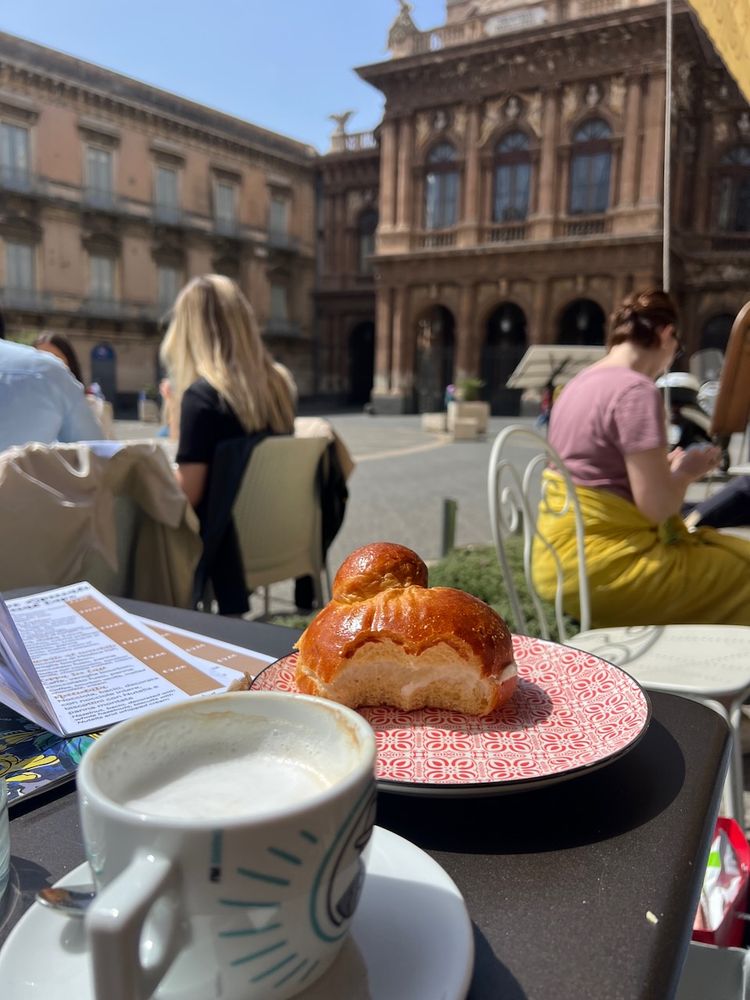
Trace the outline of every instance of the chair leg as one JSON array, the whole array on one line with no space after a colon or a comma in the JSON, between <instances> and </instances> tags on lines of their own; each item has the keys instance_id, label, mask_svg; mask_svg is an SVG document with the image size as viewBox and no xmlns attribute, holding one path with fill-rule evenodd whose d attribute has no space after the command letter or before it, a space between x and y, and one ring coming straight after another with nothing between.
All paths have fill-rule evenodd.
<instances>
[{"instance_id":1,"label":"chair leg","mask_svg":"<svg viewBox=\"0 0 750 1000\"><path fill-rule=\"evenodd\" d=\"M322 608L324 603L322 580L322 571L312 573L315 601L315 602L318 609Z\"/></svg>"}]
</instances>

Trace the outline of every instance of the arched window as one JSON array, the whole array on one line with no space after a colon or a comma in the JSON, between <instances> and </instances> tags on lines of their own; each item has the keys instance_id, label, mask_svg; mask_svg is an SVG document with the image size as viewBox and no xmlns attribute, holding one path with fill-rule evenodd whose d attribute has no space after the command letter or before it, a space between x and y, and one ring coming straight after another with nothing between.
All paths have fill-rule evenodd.
<instances>
[{"instance_id":1,"label":"arched window","mask_svg":"<svg viewBox=\"0 0 750 1000\"><path fill-rule=\"evenodd\" d=\"M372 272L372 262L371 258L375 250L375 234L378 222L378 212L374 209L368 208L361 213L358 220L358 265L360 274L368 274Z\"/></svg>"},{"instance_id":2,"label":"arched window","mask_svg":"<svg viewBox=\"0 0 750 1000\"><path fill-rule=\"evenodd\" d=\"M451 144L444 142L434 147L427 158L427 168L425 176L425 228L429 230L447 228L456 224L458 213L459 172L456 163L456 152Z\"/></svg>"},{"instance_id":3,"label":"arched window","mask_svg":"<svg viewBox=\"0 0 750 1000\"><path fill-rule=\"evenodd\" d=\"M494 222L507 222L523 220L528 216L531 168L528 137L522 131L512 131L505 135L497 144L495 150L493 208L492 218Z\"/></svg>"},{"instance_id":4,"label":"arched window","mask_svg":"<svg viewBox=\"0 0 750 1000\"><path fill-rule=\"evenodd\" d=\"M574 134L570 173L570 191L569 214L593 214L606 212L609 204L609 195L612 151L611 150L611 131L606 122L600 119L589 119L580 126Z\"/></svg>"},{"instance_id":5,"label":"arched window","mask_svg":"<svg viewBox=\"0 0 750 1000\"><path fill-rule=\"evenodd\" d=\"M750 146L743 146L732 147L721 159L719 171L718 200L718 226L721 230L733 232L750 232Z\"/></svg>"}]
</instances>

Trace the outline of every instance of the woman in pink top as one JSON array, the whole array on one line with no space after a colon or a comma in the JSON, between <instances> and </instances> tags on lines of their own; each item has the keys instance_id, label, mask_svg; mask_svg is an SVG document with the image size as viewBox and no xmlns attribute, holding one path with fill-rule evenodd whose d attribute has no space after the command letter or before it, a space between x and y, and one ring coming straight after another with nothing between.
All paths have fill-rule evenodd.
<instances>
[{"instance_id":1,"label":"woman in pink top","mask_svg":"<svg viewBox=\"0 0 750 1000\"><path fill-rule=\"evenodd\" d=\"M689 534L680 517L688 485L712 470L720 460L720 450L710 445L667 453L664 404L653 381L670 366L679 348L677 309L671 297L661 290L649 290L629 296L612 317L606 356L573 379L562 391L552 412L548 440L563 459L572 477L584 516L586 555L594 626L688 622L750 624L750 543L704 528ZM575 615L578 610L575 582L575 539L571 518L546 513L540 509L540 530L559 546L566 582L565 605ZM556 572L550 555L535 549L535 580L544 596L554 596ZM562 480L549 476L553 502Z\"/></svg>"}]
</instances>

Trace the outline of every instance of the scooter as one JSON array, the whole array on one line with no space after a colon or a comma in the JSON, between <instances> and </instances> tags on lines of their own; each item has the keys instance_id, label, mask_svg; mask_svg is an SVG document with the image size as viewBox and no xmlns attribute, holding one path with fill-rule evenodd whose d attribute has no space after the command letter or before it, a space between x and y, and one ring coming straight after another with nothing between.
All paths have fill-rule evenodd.
<instances>
[{"instance_id":1,"label":"scooter","mask_svg":"<svg viewBox=\"0 0 750 1000\"><path fill-rule=\"evenodd\" d=\"M708 443L718 444L723 451L720 466L722 472L726 472L730 466L729 442L724 440L714 441L711 432L711 420L712 412L718 390L718 380L714 379L701 383L695 375L684 372L669 372L657 379L656 384L669 404L668 442L670 450L679 447L685 450L692 445Z\"/></svg>"}]
</instances>

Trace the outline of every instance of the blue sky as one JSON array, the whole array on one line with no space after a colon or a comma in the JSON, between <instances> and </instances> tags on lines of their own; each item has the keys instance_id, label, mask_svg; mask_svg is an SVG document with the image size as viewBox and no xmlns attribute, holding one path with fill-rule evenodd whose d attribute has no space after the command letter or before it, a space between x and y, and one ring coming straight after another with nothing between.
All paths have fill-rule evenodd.
<instances>
[{"instance_id":1,"label":"blue sky","mask_svg":"<svg viewBox=\"0 0 750 1000\"><path fill-rule=\"evenodd\" d=\"M399 8L397 0L180 0L29 0L0 2L0 28L137 78L307 142L325 152L333 125L326 119L329 113L356 109L348 127L353 131L372 129L380 119L382 96L358 78L352 67L386 59L387 31ZM413 0L413 19L422 30L445 22L445 0Z\"/></svg>"}]
</instances>

